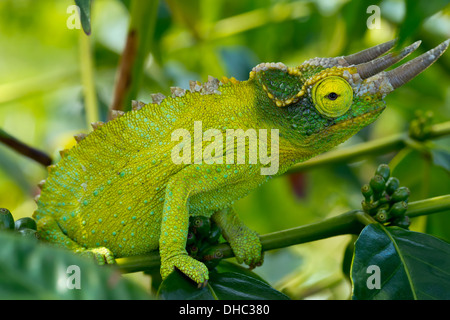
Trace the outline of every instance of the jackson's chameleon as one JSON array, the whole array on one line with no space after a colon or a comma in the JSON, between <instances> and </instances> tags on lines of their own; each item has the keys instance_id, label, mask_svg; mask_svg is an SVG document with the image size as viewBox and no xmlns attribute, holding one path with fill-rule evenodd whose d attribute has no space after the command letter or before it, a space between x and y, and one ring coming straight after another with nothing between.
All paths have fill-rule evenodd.
<instances>
[{"instance_id":1,"label":"jackson's chameleon","mask_svg":"<svg viewBox=\"0 0 450 320\"><path fill-rule=\"evenodd\" d=\"M61 152L62 161L49 167L49 176L41 185L41 194L35 214L40 235L45 240L78 253L94 255L100 263L114 263L114 258L145 254L159 248L161 259L161 274L164 279L176 268L201 285L208 280L208 271L204 264L187 255L185 248L189 216L198 215L210 217L220 226L238 261L253 266L263 263L259 236L241 222L232 208L234 202L274 176L281 175L291 166L330 149L344 141L375 120L385 108L383 97L413 78L437 60L450 44L448 39L436 48L391 71L383 71L418 48L418 42L397 53L384 54L393 48L395 41L385 43L352 55L334 58L313 58L296 67L288 67L281 63L263 63L253 68L247 81L224 78L220 81L212 77L206 83L190 82L190 91L172 87L172 97L155 94L151 104L134 103L134 110L126 113L115 112L114 119L106 123L96 123L92 134L76 136L78 144L71 149ZM278 136L278 140L266 139L267 145L258 140L259 149L278 161L277 170L270 175L262 174L261 169L269 167L268 161L249 161L255 150L247 136L244 153L239 160L238 145L227 148L229 140L220 140L217 134L225 136L228 129L240 129L247 134L252 129ZM199 148L195 136L194 128L200 124L207 138ZM185 139L172 134L181 128ZM220 141L221 149L210 147L215 142ZM231 161L220 160L229 152ZM210 156L208 162L201 157L202 152Z\"/></svg>"}]
</instances>

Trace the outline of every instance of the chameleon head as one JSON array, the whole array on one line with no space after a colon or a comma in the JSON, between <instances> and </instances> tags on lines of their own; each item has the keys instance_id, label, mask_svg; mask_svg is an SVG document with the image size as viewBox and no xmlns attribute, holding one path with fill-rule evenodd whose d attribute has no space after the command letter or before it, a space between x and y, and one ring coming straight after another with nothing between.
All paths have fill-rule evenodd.
<instances>
[{"instance_id":1,"label":"chameleon head","mask_svg":"<svg viewBox=\"0 0 450 320\"><path fill-rule=\"evenodd\" d=\"M351 55L333 58L316 58L308 60L298 67L289 68L280 63L273 64L262 64L255 67L251 73L250 78L256 80L265 92L277 118L282 117L288 124L290 133L284 133L296 135L297 148L310 151L309 156L325 151L344 141L375 120L385 108L384 97L391 92L408 82L435 62L445 51L450 44L450 39L433 49L410 61L390 71L384 71L413 52L420 45L420 41L416 42L400 51L383 55L394 47L395 40L390 41Z\"/></svg>"}]
</instances>

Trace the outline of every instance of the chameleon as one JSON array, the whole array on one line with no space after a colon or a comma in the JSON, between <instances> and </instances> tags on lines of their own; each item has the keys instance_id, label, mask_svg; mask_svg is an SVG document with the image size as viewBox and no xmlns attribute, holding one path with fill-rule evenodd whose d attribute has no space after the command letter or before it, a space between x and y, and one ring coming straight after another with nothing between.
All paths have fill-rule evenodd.
<instances>
[{"instance_id":1,"label":"chameleon","mask_svg":"<svg viewBox=\"0 0 450 320\"><path fill-rule=\"evenodd\" d=\"M152 94L152 103L132 102L133 108L128 112L113 111L110 121L94 123L92 132L75 136L77 144L70 149L61 151L61 161L48 167L48 178L39 184L41 191L34 214L41 239L79 254L92 256L101 264L114 264L116 258L146 254L158 249L161 260L160 272L163 280L176 268L200 286L206 284L209 278L209 271L203 263L189 256L185 249L190 216L210 217L221 229L224 238L229 243L238 262L246 264L252 268L263 264L263 252L259 235L244 224L233 209L234 202L245 196L260 185L284 173L293 165L311 158L340 144L377 119L386 107L385 96L408 82L435 62L449 46L450 39L425 53L391 70L385 70L407 56L420 46L420 40L399 51L391 52L396 43L395 39L347 56L310 59L295 67L289 67L281 63L261 63L252 69L246 82L224 77L220 80L210 76L207 82L191 81L189 90L171 87L171 96ZM277 171L263 175L261 169L269 167L266 160L249 161L256 148L250 144L250 129L270 131L273 139L257 139L258 148L277 161ZM244 134L241 146L245 151L238 160L239 145L227 143L238 138L225 136L229 129L241 129ZM194 152L183 154L197 139L195 130L196 124L201 124L204 139L193 145ZM211 155L208 161L198 161L202 152ZM185 133L184 137L174 137L174 132L180 128ZM232 161L223 161L223 157L229 154ZM183 161L173 161L182 153Z\"/></svg>"}]
</instances>

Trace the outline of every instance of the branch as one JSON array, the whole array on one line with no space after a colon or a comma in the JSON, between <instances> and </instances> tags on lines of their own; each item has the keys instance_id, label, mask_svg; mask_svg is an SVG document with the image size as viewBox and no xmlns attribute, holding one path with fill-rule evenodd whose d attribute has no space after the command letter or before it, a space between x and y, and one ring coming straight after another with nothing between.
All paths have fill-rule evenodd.
<instances>
[{"instance_id":1,"label":"branch","mask_svg":"<svg viewBox=\"0 0 450 320\"><path fill-rule=\"evenodd\" d=\"M406 215L412 218L415 217L421 216L443 211L450 209L450 195L444 195L442 196L436 197L418 201L413 202L408 205L408 210Z\"/></svg>"},{"instance_id":2,"label":"branch","mask_svg":"<svg viewBox=\"0 0 450 320\"><path fill-rule=\"evenodd\" d=\"M150 45L153 34L156 21L159 1L151 1L133 0L131 4L130 13L130 23L125 47L121 59L117 77L113 100L109 110L129 111L131 105L131 100L136 100L142 77L146 58L150 50Z\"/></svg>"},{"instance_id":3,"label":"branch","mask_svg":"<svg viewBox=\"0 0 450 320\"><path fill-rule=\"evenodd\" d=\"M353 210L331 218L315 223L290 229L267 234L260 237L263 251L265 251L287 247L293 245L304 243L346 234L359 234L366 225L377 222L372 217L360 210ZM116 260L120 270L125 273L137 272L159 267L160 263L160 257L157 250L147 255L122 258ZM447 195L409 203L407 215L413 217L430 214L450 209L450 195ZM222 258L230 258L234 256L231 248L228 243L222 243L211 248L211 252L215 252L215 256L219 256Z\"/></svg>"},{"instance_id":4,"label":"branch","mask_svg":"<svg viewBox=\"0 0 450 320\"><path fill-rule=\"evenodd\" d=\"M122 55L115 87L113 100L110 109L113 110L119 110L124 111L125 99L131 85L132 71L132 67L136 59L137 45L136 33L132 30L130 30L127 37L125 48Z\"/></svg>"},{"instance_id":5,"label":"branch","mask_svg":"<svg viewBox=\"0 0 450 320\"><path fill-rule=\"evenodd\" d=\"M39 150L33 148L18 140L1 129L0 130L0 141L14 150L23 155L27 157L36 161L44 166L48 166L52 164L52 160L50 156L43 152Z\"/></svg>"},{"instance_id":6,"label":"branch","mask_svg":"<svg viewBox=\"0 0 450 320\"><path fill-rule=\"evenodd\" d=\"M338 163L351 162L368 155L378 155L398 150L408 145L408 141L412 139L408 133L402 133L393 136L359 144L354 146L328 152L318 156L312 159L295 165L286 172L286 174L290 174L304 171L318 166ZM446 135L450 135L450 121L430 126L430 130L427 135L427 139L435 139Z\"/></svg>"}]
</instances>

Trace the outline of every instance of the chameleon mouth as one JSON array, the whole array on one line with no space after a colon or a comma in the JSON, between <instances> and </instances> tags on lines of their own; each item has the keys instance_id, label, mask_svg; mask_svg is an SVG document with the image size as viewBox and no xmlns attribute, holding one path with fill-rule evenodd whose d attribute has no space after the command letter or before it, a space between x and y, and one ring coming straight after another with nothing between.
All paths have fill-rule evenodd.
<instances>
[{"instance_id":1,"label":"chameleon mouth","mask_svg":"<svg viewBox=\"0 0 450 320\"><path fill-rule=\"evenodd\" d=\"M383 112L386 107L385 104L376 104L376 106L371 110L359 116L353 117L353 118L346 121L347 122L355 122L359 124L362 122L364 122L364 120L368 119L372 120L369 122L371 122L375 121L376 117ZM364 126L366 125L368 124L364 124Z\"/></svg>"},{"instance_id":2,"label":"chameleon mouth","mask_svg":"<svg viewBox=\"0 0 450 320\"><path fill-rule=\"evenodd\" d=\"M377 104L373 109L366 112L362 114L337 123L331 126L326 130L326 134L330 135L345 128L347 132L360 129L375 121L377 117L381 114L384 109L386 108L384 104Z\"/></svg>"}]
</instances>

